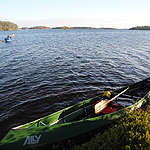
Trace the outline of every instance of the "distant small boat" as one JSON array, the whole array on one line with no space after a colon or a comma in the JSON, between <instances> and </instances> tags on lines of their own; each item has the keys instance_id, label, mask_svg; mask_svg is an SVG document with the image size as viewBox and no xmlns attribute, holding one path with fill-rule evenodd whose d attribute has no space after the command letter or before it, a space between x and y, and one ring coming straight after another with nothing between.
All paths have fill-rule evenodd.
<instances>
[{"instance_id":1,"label":"distant small boat","mask_svg":"<svg viewBox=\"0 0 150 150\"><path fill-rule=\"evenodd\" d=\"M9 43L13 41L9 38L5 38L4 41L7 43Z\"/></svg>"},{"instance_id":2,"label":"distant small boat","mask_svg":"<svg viewBox=\"0 0 150 150\"><path fill-rule=\"evenodd\" d=\"M108 104L106 108L102 112L97 115L95 112L94 107L99 100L104 99L104 94L95 97L85 101L79 103L44 117L17 127L12 128L0 142L0 150L24 149L35 148L44 145L74 137L79 135L101 127L105 126L109 124L115 120L120 118L132 110L139 108L143 106L144 107L149 103L150 99L150 77L144 80L130 85L114 91L113 92L116 96L112 98L114 101L114 105L110 105ZM114 111L110 112L110 109Z\"/></svg>"}]
</instances>

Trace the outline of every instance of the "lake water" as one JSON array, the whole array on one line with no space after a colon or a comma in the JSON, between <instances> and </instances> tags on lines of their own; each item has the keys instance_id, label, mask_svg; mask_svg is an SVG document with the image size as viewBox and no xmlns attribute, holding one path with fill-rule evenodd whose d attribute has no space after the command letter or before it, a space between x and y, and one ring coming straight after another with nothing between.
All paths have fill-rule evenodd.
<instances>
[{"instance_id":1,"label":"lake water","mask_svg":"<svg viewBox=\"0 0 150 150\"><path fill-rule=\"evenodd\" d=\"M30 30L8 31L0 31L0 39L3 40L8 34L11 35L16 34L12 37L13 41L12 43L0 43L0 138L2 138L11 128L39 118L66 107L97 95L103 90L109 89L113 90L122 86L128 84L150 77L150 31L113 30L100 30L92 29L83 30L85 29L77 30L57 30L52 29L50 30Z\"/></svg>"}]
</instances>

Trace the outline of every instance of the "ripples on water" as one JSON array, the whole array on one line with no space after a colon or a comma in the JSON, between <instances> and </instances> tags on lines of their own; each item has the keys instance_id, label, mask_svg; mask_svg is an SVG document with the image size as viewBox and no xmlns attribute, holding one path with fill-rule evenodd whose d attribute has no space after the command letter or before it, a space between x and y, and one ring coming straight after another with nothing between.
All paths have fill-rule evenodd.
<instances>
[{"instance_id":1,"label":"ripples on water","mask_svg":"<svg viewBox=\"0 0 150 150\"><path fill-rule=\"evenodd\" d=\"M15 34L12 43L0 43L0 127L1 137L12 127L25 123L66 107L99 94L101 90L114 89L130 83L144 79L149 77L150 69L150 62L149 64L150 56L149 54L150 50L150 31L112 30L22 30L18 31L0 31L0 39L3 40L8 34L10 35Z\"/></svg>"}]
</instances>

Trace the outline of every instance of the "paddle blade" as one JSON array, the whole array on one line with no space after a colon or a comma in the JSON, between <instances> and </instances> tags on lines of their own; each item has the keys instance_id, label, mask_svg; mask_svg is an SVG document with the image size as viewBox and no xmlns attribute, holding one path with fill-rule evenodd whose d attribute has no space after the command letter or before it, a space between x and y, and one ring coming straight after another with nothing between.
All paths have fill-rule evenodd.
<instances>
[{"instance_id":1,"label":"paddle blade","mask_svg":"<svg viewBox=\"0 0 150 150\"><path fill-rule=\"evenodd\" d=\"M14 35L15 34L11 35L14 36Z\"/></svg>"},{"instance_id":2,"label":"paddle blade","mask_svg":"<svg viewBox=\"0 0 150 150\"><path fill-rule=\"evenodd\" d=\"M106 108L108 103L110 102L106 100L103 100L101 101L94 106L95 112L95 114L98 114Z\"/></svg>"},{"instance_id":3,"label":"paddle blade","mask_svg":"<svg viewBox=\"0 0 150 150\"><path fill-rule=\"evenodd\" d=\"M2 40L2 42L5 42L5 40Z\"/></svg>"}]
</instances>

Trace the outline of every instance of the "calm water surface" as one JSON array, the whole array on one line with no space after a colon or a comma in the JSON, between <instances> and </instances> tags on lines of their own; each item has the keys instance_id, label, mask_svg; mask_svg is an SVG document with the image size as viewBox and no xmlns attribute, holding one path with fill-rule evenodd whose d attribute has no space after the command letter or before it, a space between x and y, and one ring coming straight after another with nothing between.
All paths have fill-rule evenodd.
<instances>
[{"instance_id":1,"label":"calm water surface","mask_svg":"<svg viewBox=\"0 0 150 150\"><path fill-rule=\"evenodd\" d=\"M6 132L10 130L10 128L20 125L51 113L76 103L87 99L99 94L103 90L119 88L124 85L144 79L150 76L150 31L111 30L85 30L30 30L8 31L0 31L0 39L3 40L8 34L10 35L15 34L12 43L0 43L0 138L2 138Z\"/></svg>"}]
</instances>

